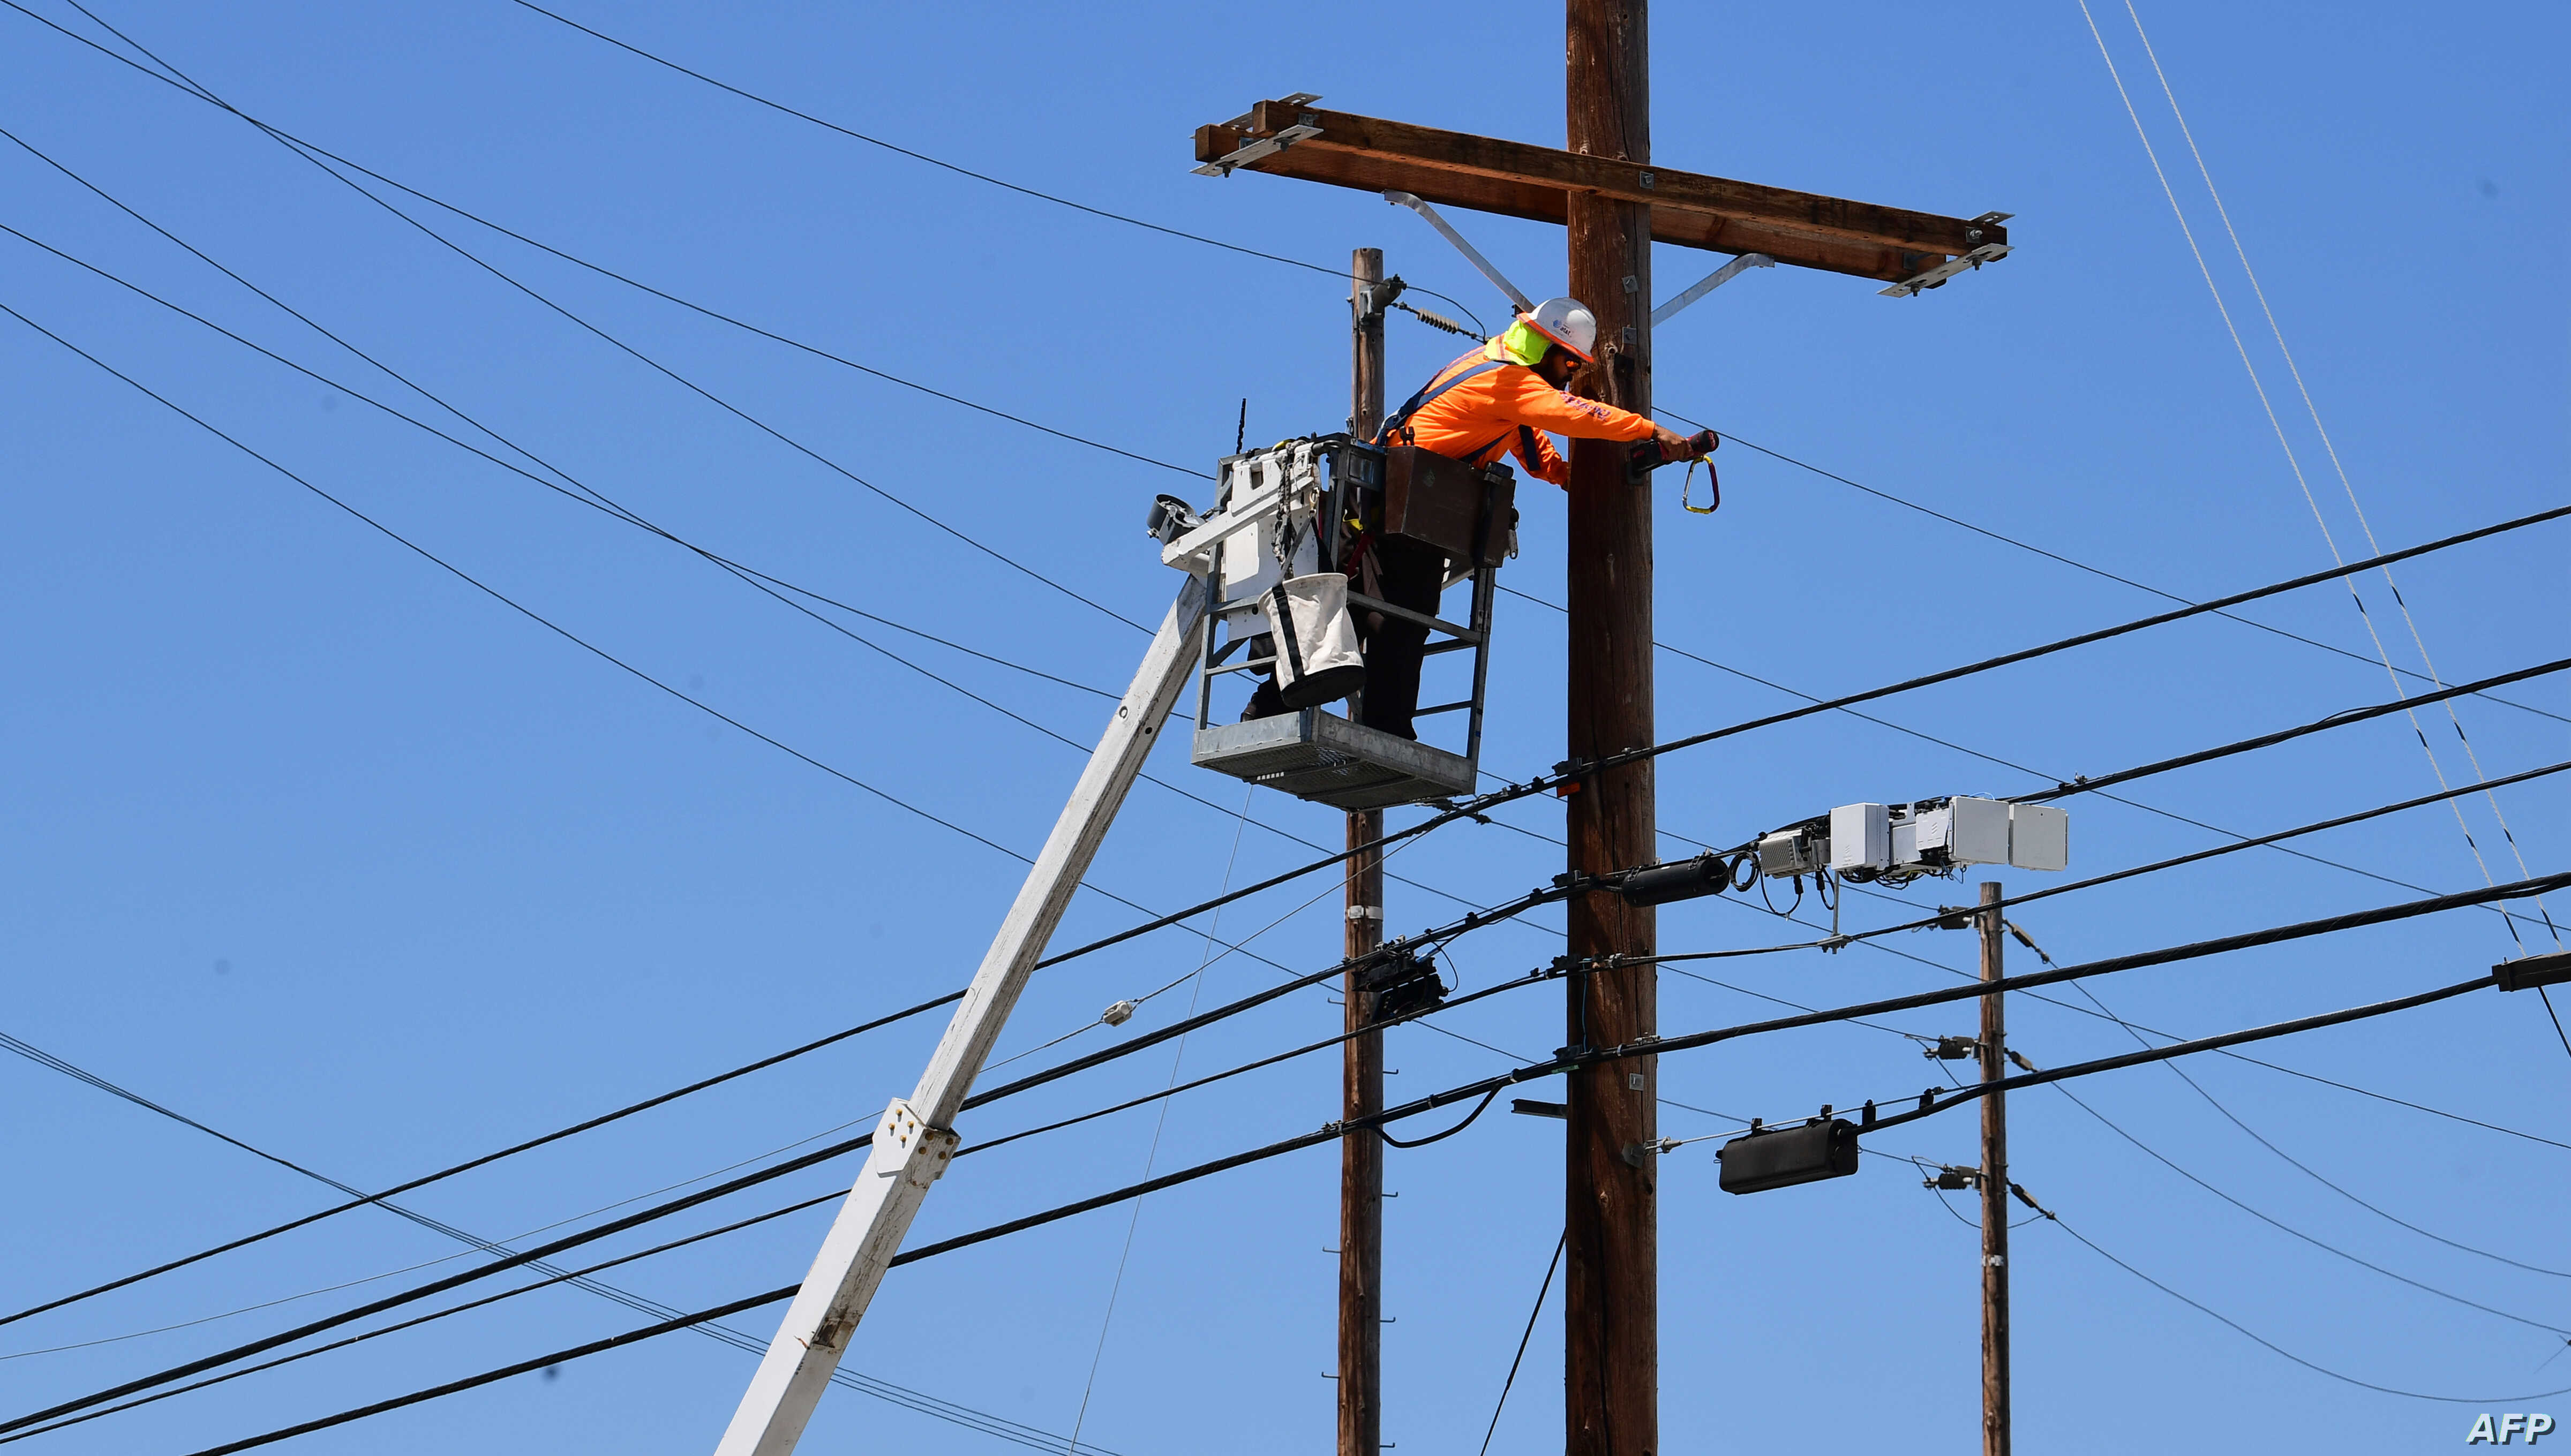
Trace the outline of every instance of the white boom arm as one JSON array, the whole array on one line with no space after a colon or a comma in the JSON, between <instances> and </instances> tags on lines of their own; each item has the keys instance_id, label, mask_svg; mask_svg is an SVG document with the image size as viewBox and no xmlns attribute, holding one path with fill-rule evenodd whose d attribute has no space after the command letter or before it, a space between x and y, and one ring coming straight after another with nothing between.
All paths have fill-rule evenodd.
<instances>
[{"instance_id":1,"label":"white boom arm","mask_svg":"<svg viewBox=\"0 0 2571 1456\"><path fill-rule=\"evenodd\" d=\"M948 1125L954 1119L1202 652L1209 585L1193 574L1167 616L912 1095L887 1106L867 1159L717 1449L717 1456L789 1456L915 1214L959 1143Z\"/></svg>"}]
</instances>

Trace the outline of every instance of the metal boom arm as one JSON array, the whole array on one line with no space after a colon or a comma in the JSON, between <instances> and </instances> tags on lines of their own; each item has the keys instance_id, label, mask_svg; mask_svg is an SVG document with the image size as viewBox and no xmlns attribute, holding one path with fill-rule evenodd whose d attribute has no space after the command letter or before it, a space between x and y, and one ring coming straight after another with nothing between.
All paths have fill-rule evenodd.
<instances>
[{"instance_id":1,"label":"metal boom arm","mask_svg":"<svg viewBox=\"0 0 2571 1456\"><path fill-rule=\"evenodd\" d=\"M717 1456L789 1456L914 1216L959 1142L947 1124L955 1117L1190 675L1206 627L1207 581L1192 574L1166 617L911 1097L890 1103L874 1135L871 1152L717 1449Z\"/></svg>"}]
</instances>

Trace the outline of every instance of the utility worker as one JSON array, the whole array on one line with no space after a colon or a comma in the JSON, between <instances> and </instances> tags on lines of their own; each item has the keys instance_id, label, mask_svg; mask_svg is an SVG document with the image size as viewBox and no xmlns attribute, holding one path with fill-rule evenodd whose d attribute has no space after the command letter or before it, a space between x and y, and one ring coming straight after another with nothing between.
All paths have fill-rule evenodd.
<instances>
[{"instance_id":1,"label":"utility worker","mask_svg":"<svg viewBox=\"0 0 2571 1456\"><path fill-rule=\"evenodd\" d=\"M1517 317L1505 332L1446 365L1388 420L1379 444L1409 444L1481 469L1510 454L1534 477L1568 487L1569 462L1546 435L1634 442L1657 440L1664 460L1693 459L1713 447L1708 437L1683 438L1644 416L1572 395L1566 387L1575 372L1593 361L1597 325L1592 312L1575 299L1556 297ZM1361 697L1362 724L1410 739L1427 628L1383 613L1359 613L1357 623L1365 644L1367 672ZM1444 581L1442 556L1431 547L1376 537L1367 544L1358 590L1396 606L1435 616Z\"/></svg>"}]
</instances>

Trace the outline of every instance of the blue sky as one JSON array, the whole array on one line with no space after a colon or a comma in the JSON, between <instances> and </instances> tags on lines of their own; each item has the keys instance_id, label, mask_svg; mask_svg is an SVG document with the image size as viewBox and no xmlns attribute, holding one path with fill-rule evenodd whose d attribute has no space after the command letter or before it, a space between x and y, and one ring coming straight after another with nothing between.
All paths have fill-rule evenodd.
<instances>
[{"instance_id":1,"label":"blue sky","mask_svg":"<svg viewBox=\"0 0 2571 1456\"><path fill-rule=\"evenodd\" d=\"M2308 390L2310 413L2121 4L2097 23L2275 409L2273 429L2076 2L1924 18L1916 7L1668 7L1656 18L1656 159L1671 166L1961 216L2015 213L2017 252L1925 298L1788 268L1750 273L1669 324L1658 339L1659 399L1734 436L1717 517L1659 487L1659 635L1673 647L1794 690L1848 692L2166 604L1741 447L1755 443L2100 570L2200 598L2559 504L2566 422L2559 11L2537 6L2150 7L2140 14ZM557 1127L959 986L1019 883L1019 865L621 673L33 332L0 318L9 567L4 1031L278 1156L376 1187ZM1253 440L1337 428L1346 400L1343 286L1330 277L1066 210L728 97L502 0L415 9L122 5L98 13L246 112L532 240L851 360L1146 457L1201 471L1229 449L1245 397ZM1196 489L1170 470L1017 426L727 326L378 187L495 268L810 452L764 433L392 215L242 122L15 13L0 14L0 127L542 459L679 536L912 628L1113 690L1143 636L926 524L888 495L1129 617L1156 619L1176 583L1135 530L1151 494ZM1268 95L1542 143L1558 141L1558 9L593 5L565 13L884 141L1105 209L1328 267L1359 245L1492 319L1500 303L1418 221L1362 194L1189 174L1189 133ZM1081 753L955 688L1082 743L1104 701L849 617L932 680L716 570L4 236L1 300L604 653L961 828L1031 851ZM1317 1150L898 1271L847 1367L1127 1455L1313 1449L1330 1439L1335 1165ZM2013 1099L2014 1175L2097 1245L2306 1359L2377 1384L2460 1397L2571 1387L2560 1281L2399 1228L2295 1169L2167 1069ZM1734 1199L1717 1190L1713 1141L1661 1165L1663 1449L1969 1450L1978 1400L1973 1235L1903 1158L1970 1161L1969 1114L1906 1127L1852 1181ZM1666 760L1665 829L1721 844L1845 801L2025 791L2360 707L2388 696L2384 669L2225 621L2198 620L1869 710L2035 774L1846 717L1805 720ZM2454 1443L2480 1408L2371 1394L2295 1366L2037 1224L2016 1235L2017 1427L2028 1449L2165 1450L2172 1441L2404 1453ZM1385 1439L1407 1454L1475 1448L1560 1225L1560 1124L1487 1117L1469 1134L1393 1154ZM317 1185L33 1064L0 1067L12 1196L0 1303L17 1307L310 1211ZM941 1021L923 1017L420 1194L421 1213L507 1238L856 1123L908 1090ZM2221 1058L2187 1068L2244 1126L2351 1194L2434 1234L2550 1268L2571 1152ZM2455 813L2432 808L2032 907L2021 922L2058 961L2091 959L2483 882ZM300 1449L704 1451L751 1359L690 1334L301 1439ZM641 1316L557 1289L47 1438L61 1452L186 1451L631 1328ZM917 1237L943 1236L1305 1129L1335 1115L1326 1057L968 1160L938 1187ZM2182 1036L2459 981L2514 951L2497 915L2469 912L2135 973L2093 987L2118 1014ZM2571 1144L2571 1062L2533 998L2483 994L2262 1053L2270 1062ZM468 435L434 407L16 147L0 146L1 221L319 372ZM2449 551L2360 586L2393 661L2465 681L2562 656L2561 526ZM350 1216L0 1331L0 1355L123 1336L448 1257L457 1245L384 1213ZM2437 786L2398 717L2145 782L2130 795L2181 816L2260 834ZM1092 884L1156 909L1295 864L1331 811L1256 794L1254 826L1143 784L1099 858ZM1663 1094L1722 1115L1796 1117L1937 1078L1909 1041L1856 1026L1736 1043L1663 1063ZM1935 932L1665 977L1665 1033L1946 984L1968 938ZM0 1362L13 1412L246 1339L463 1261L184 1329ZM1522 778L1561 757L1561 619L1504 598L1485 766ZM820 1211L617 1270L626 1286L682 1308L790 1282L826 1219ZM1154 936L1039 976L1000 1053L1014 1056L1205 960L1202 935ZM1422 840L1394 868L1438 892L1495 901L1560 868L1541 839L1467 824ZM2493 776L2571 756L2558 678L2465 704L2472 758ZM2499 880L2571 863L2559 779L2462 807ZM2073 799L2075 871L2098 872L2222 842L2207 829L2120 803ZM1233 907L1218 928L1288 967L1335 954L1336 896L1287 887ZM1010 1449L847 1391L825 1403L804 1448ZM1165 1050L973 1117L968 1145L1162 1085ZM1790 705L1770 687L1664 654L1665 733ZM1327 1033L1323 996L1292 997L1188 1042L1199 1073ZM1559 1441L1559 1303L1539 1321L1494 1451ZM2040 1066L2131 1046L2111 1022L2033 1001L2011 1009L2013 1042ZM1724 898L1663 912L1667 949L1799 940L1804 930ZM1561 1042L1547 989L1491 999L1448 1024L1515 1057ZM1394 1096L1482 1076L1503 1056L1437 1033L1393 1037ZM2340 588L2264 603L2250 615L2370 659L2367 627ZM1542 912L1456 947L1467 986L1520 974L1559 952ZM826 1192L850 1170L816 1169L605 1245L608 1253ZM1556 229L1461 218L1523 285L1553 291ZM1558 600L1558 497L1525 491L1524 553L1503 583ZM1243 954L1152 1003L1124 1035L1283 973ZM1460 342L1396 318L1397 394ZM1164 752L1153 771L1221 806L1240 786ZM1459 901L1396 886L1396 930L1448 918ZM1084 896L1061 944L1136 918ZM2454 782L2474 773L2454 727L2421 714ZM1665 249L1655 292L1721 260ZM1966 1008L1895 1018L1903 1031L1967 1031ZM1665 1132L1718 1134L1724 1118L1664 1108ZM63 0L28 7L113 45Z\"/></svg>"}]
</instances>

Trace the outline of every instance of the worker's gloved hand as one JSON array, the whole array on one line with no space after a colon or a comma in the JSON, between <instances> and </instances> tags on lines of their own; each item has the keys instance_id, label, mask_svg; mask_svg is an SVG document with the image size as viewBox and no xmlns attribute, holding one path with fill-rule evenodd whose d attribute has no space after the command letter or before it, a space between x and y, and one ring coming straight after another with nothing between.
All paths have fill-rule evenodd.
<instances>
[{"instance_id":1,"label":"worker's gloved hand","mask_svg":"<svg viewBox=\"0 0 2571 1456\"><path fill-rule=\"evenodd\" d=\"M1710 455L1719 447L1720 437L1711 429L1704 429L1684 441L1684 452L1675 458L1694 460Z\"/></svg>"},{"instance_id":2,"label":"worker's gloved hand","mask_svg":"<svg viewBox=\"0 0 2571 1456\"><path fill-rule=\"evenodd\" d=\"M1694 457L1696 453L1690 440L1665 427L1656 426L1651 443L1657 447L1655 464L1686 460Z\"/></svg>"}]
</instances>

